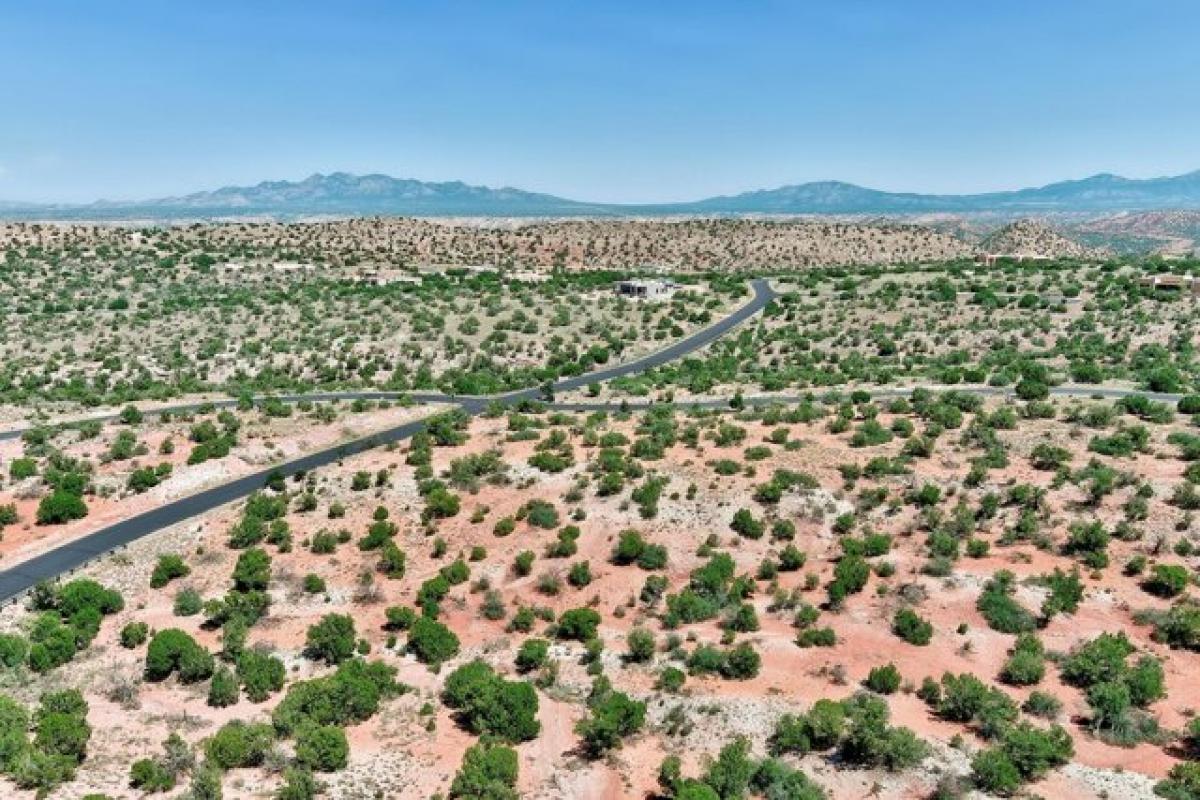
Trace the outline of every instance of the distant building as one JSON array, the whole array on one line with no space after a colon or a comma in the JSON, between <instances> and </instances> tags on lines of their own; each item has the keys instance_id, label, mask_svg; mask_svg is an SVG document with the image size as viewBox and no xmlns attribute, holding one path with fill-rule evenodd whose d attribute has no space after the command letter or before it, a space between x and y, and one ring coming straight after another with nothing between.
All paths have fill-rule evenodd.
<instances>
[{"instance_id":1,"label":"distant building","mask_svg":"<svg viewBox=\"0 0 1200 800\"><path fill-rule=\"evenodd\" d=\"M1049 261L1053 259L1049 256L1032 253L985 253L977 256L974 262L980 266L994 266L998 261L1003 260L1013 261L1019 263L1027 261Z\"/></svg>"},{"instance_id":2,"label":"distant building","mask_svg":"<svg viewBox=\"0 0 1200 800\"><path fill-rule=\"evenodd\" d=\"M398 284L419 284L422 280L419 276L401 270L372 268L368 267L360 270L357 277L361 283L379 286Z\"/></svg>"},{"instance_id":3,"label":"distant building","mask_svg":"<svg viewBox=\"0 0 1200 800\"><path fill-rule=\"evenodd\" d=\"M1142 277L1139 281L1140 285L1162 291L1189 292L1193 295L1200 295L1200 278L1183 275L1153 275Z\"/></svg>"},{"instance_id":4,"label":"distant building","mask_svg":"<svg viewBox=\"0 0 1200 800\"><path fill-rule=\"evenodd\" d=\"M550 277L548 273L543 271L527 270L518 270L515 271L503 273L503 277L509 280L525 283L539 283L547 281Z\"/></svg>"},{"instance_id":5,"label":"distant building","mask_svg":"<svg viewBox=\"0 0 1200 800\"><path fill-rule=\"evenodd\" d=\"M626 297L650 300L668 299L675 291L676 285L670 281L656 280L625 280L617 283L616 288L617 294Z\"/></svg>"}]
</instances>

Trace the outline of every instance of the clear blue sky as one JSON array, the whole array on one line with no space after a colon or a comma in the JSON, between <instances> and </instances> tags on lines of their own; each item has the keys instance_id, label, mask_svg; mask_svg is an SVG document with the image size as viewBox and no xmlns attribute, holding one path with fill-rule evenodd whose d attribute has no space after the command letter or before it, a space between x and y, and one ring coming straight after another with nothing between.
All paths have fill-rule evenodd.
<instances>
[{"instance_id":1,"label":"clear blue sky","mask_svg":"<svg viewBox=\"0 0 1200 800\"><path fill-rule=\"evenodd\" d=\"M1200 169L1200 4L1192 0L1022 0L834 0L815 2L637 0L633 2L325 2L236 0L79 2L37 1L6 3L0 26L0 199L77 201L140 198L339 170L529 188L581 199L612 201L676 200L831 177L891 190L962 192L1018 187L1105 171L1143 178Z\"/></svg>"}]
</instances>

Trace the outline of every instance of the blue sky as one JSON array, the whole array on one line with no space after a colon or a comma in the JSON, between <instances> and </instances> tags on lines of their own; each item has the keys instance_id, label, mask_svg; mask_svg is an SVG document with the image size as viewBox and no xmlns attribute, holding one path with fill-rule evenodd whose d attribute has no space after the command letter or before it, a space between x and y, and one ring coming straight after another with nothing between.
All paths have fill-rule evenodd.
<instances>
[{"instance_id":1,"label":"blue sky","mask_svg":"<svg viewBox=\"0 0 1200 800\"><path fill-rule=\"evenodd\" d=\"M224 2L40 2L6 3L0 28L0 199L75 201L140 198L339 170L527 188L583 199L631 202L677 200L832 177L890 190L962 192L1012 188L1107 171L1143 178L1200 169L1200 2L1087 0L978 2L909 0L614 2Z\"/></svg>"}]
</instances>

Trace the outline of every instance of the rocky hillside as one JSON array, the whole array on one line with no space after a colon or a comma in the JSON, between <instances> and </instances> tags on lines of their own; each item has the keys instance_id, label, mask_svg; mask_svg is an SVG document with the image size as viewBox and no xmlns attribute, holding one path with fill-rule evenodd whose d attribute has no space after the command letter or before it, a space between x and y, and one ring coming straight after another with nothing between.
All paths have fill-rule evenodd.
<instances>
[{"instance_id":1,"label":"rocky hillside","mask_svg":"<svg viewBox=\"0 0 1200 800\"><path fill-rule=\"evenodd\" d=\"M472 223L459 220L432 221L407 218L369 218L310 223L237 223L173 227L171 238L183 247L203 249L221 258L277 260L283 252L289 259L331 265L366 264L396 266L460 265L550 269L624 269L649 266L680 270L752 270L832 265L913 263L972 257L974 250L966 240L922 226L882 221L799 221L777 222L721 219L677 221L585 220L527 223L511 220ZM132 248L141 234L129 228L76 225L34 225L14 223L0 226L0 247L56 246Z\"/></svg>"},{"instance_id":2,"label":"rocky hillside","mask_svg":"<svg viewBox=\"0 0 1200 800\"><path fill-rule=\"evenodd\" d=\"M1085 221L1072 227L1072 234L1082 241L1107 247L1115 252L1126 253L1160 253L1166 255L1187 255L1200 251L1200 211L1149 211L1113 215Z\"/></svg>"},{"instance_id":3,"label":"rocky hillside","mask_svg":"<svg viewBox=\"0 0 1200 800\"><path fill-rule=\"evenodd\" d=\"M987 236L979 243L979 250L985 253L1051 257L1084 257L1098 255L1100 251L1088 247L1068 237L1046 223L1030 219L1021 219L1006 225Z\"/></svg>"}]
</instances>

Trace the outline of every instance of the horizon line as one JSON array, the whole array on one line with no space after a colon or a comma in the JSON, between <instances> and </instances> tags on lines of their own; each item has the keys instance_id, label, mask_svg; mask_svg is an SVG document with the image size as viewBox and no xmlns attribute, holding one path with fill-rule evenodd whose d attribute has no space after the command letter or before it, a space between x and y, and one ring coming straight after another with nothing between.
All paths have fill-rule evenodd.
<instances>
[{"instance_id":1,"label":"horizon line","mask_svg":"<svg viewBox=\"0 0 1200 800\"><path fill-rule=\"evenodd\" d=\"M209 194L228 189L252 189L267 184L276 183L296 185L316 177L325 178L341 175L357 178L376 177L427 184L455 184L492 191L515 191L546 196L583 205L636 208L693 204L705 201L818 184L839 184L887 194L955 198L1011 193L1103 177L1143 182L1184 177L1200 172L1200 167L1175 174L1162 174L1145 177L1133 177L1106 171L1095 172L1081 177L1067 177L1040 184L1006 188L977 190L968 192L931 192L908 189L885 189L836 178L824 178L782 183L769 187L750 188L732 192L713 194L693 199L653 201L611 201L578 199L543 190L506 184L497 186L457 178L447 179L426 179L396 176L383 171L354 172L346 170L314 171L300 178L267 178L248 183L230 183L211 188L133 199L102 197L87 201L50 200L32 201L0 198L0 205L12 207L85 207L103 204L139 205L183 198L198 194Z\"/></svg>"}]
</instances>

